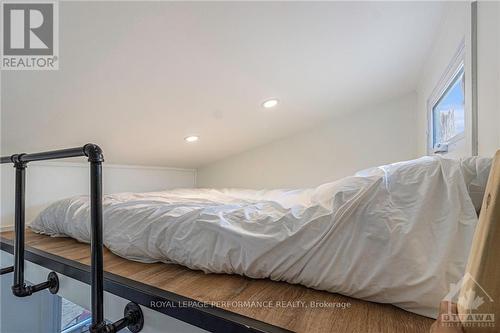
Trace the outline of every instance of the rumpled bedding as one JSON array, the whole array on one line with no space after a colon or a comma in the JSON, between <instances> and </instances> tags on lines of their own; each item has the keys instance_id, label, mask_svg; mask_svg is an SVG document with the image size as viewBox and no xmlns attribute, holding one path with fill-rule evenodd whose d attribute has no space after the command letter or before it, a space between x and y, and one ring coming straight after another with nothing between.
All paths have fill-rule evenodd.
<instances>
[{"instance_id":1,"label":"rumpled bedding","mask_svg":"<svg viewBox=\"0 0 500 333\"><path fill-rule=\"evenodd\" d=\"M434 156L367 169L349 177L310 189L288 190L205 189L182 189L145 193L122 193L105 195L103 199L104 229L104 244L115 254L135 261L175 263L205 272L239 274L254 278L269 278L376 302L390 303L409 311L436 318L439 301L448 293L449 284L459 281L464 272L490 167L492 159L476 157L458 160ZM83 242L90 242L89 196L78 196L59 201L46 208L31 224L32 231L53 236L68 236Z\"/></svg>"}]
</instances>

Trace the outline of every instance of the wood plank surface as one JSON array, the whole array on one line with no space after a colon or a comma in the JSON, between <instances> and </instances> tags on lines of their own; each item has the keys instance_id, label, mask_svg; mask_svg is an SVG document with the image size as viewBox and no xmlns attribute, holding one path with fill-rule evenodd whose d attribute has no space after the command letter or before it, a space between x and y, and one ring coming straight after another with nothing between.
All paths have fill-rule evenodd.
<instances>
[{"instance_id":1,"label":"wood plank surface","mask_svg":"<svg viewBox=\"0 0 500 333\"><path fill-rule=\"evenodd\" d=\"M500 332L500 149L495 156L489 178L482 206L478 225L475 232L465 276L461 287L458 307L458 311L464 324L464 331L467 333ZM479 314L486 315L492 314L492 323L488 323L489 317L484 317L484 321L477 322L478 316L465 316L470 314L475 315ZM478 303L478 296L483 304Z\"/></svg>"},{"instance_id":2,"label":"wood plank surface","mask_svg":"<svg viewBox=\"0 0 500 333\"><path fill-rule=\"evenodd\" d=\"M332 332L347 333L351 332L370 333L399 333L428 332L433 320L422 316L407 312L391 305L373 303L291 284L264 279L258 280L235 275L217 274L208 274L188 269L179 265L158 263L146 264L132 261L116 256L105 248L104 255L105 271L203 302L227 302L216 304L221 308L296 332ZM36 234L26 230L26 245L67 259L90 265L90 250L88 244L80 243L70 238L55 238ZM258 302L273 301L274 307L255 306L235 306L235 302L254 301ZM351 304L346 308L325 308L311 307L311 301L315 304ZM0 236L9 239L13 239L13 232L3 232ZM287 302L277 307L276 302Z\"/></svg>"}]
</instances>

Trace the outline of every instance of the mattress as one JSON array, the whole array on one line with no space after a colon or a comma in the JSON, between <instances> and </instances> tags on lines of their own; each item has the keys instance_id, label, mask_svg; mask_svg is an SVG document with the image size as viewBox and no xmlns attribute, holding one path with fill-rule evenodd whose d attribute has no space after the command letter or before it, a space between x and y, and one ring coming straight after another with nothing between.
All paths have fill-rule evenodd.
<instances>
[{"instance_id":1,"label":"mattress","mask_svg":"<svg viewBox=\"0 0 500 333\"><path fill-rule=\"evenodd\" d=\"M135 261L175 263L206 272L239 274L254 278L268 278L372 301L392 304L412 312L436 318L439 301L447 294L450 284L458 281L463 275L477 219L477 201L486 184L491 159L471 158L455 160L434 156L372 168L348 177L310 189L284 190L210 189L182 189L144 193L124 193L105 195L103 199L103 238L105 246L118 255ZM53 236L68 236L83 242L90 242L89 196L78 196L56 202L44 210L30 225L33 231Z\"/></svg>"}]
</instances>

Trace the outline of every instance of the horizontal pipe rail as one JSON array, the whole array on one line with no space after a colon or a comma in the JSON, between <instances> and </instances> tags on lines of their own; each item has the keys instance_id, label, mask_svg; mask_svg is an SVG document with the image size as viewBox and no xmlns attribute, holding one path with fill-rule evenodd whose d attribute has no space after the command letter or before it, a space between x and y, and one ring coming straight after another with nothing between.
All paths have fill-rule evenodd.
<instances>
[{"instance_id":1,"label":"horizontal pipe rail","mask_svg":"<svg viewBox=\"0 0 500 333\"><path fill-rule=\"evenodd\" d=\"M2 156L4 157L0 157L0 164L11 163L13 163L12 159L11 161L11 156Z\"/></svg>"},{"instance_id":2,"label":"horizontal pipe rail","mask_svg":"<svg viewBox=\"0 0 500 333\"><path fill-rule=\"evenodd\" d=\"M10 267L1 268L0 271L0 275L1 275L13 272L14 270L14 266L8 266Z\"/></svg>"},{"instance_id":3,"label":"horizontal pipe rail","mask_svg":"<svg viewBox=\"0 0 500 333\"><path fill-rule=\"evenodd\" d=\"M20 154L16 154L9 156L4 156L0 158L0 164L9 163L25 163L35 161L47 160L67 158L75 157L86 156L85 149L86 146L73 148L42 152L38 153L32 153L26 154L24 153ZM90 145L93 146L98 146L94 145Z\"/></svg>"},{"instance_id":4,"label":"horizontal pipe rail","mask_svg":"<svg viewBox=\"0 0 500 333\"><path fill-rule=\"evenodd\" d=\"M143 326L143 317L140 307L133 303L129 303L125 309L123 318L113 324L107 324L104 319L103 298L103 286L104 278L103 273L102 198L102 164L104 160L101 148L94 144L87 144L81 147L26 154L16 154L9 156L0 157L0 164L13 163L16 170L15 221L14 274L14 284L12 288L14 295L21 297L29 296L33 293L47 288L53 293L57 293L59 285L56 273L51 272L46 282L31 286L26 286L24 279L24 254L25 246L24 242L25 214L25 170L28 162L86 156L90 164L91 246L91 296L92 324L89 330L92 333L117 332L126 327L132 332L139 332ZM1 270L2 274L10 272L11 266Z\"/></svg>"}]
</instances>

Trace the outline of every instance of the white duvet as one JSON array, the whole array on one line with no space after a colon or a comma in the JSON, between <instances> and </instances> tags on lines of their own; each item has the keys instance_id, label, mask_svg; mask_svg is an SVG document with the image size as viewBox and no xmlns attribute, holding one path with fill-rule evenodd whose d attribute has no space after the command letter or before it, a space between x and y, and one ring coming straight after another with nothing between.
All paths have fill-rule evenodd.
<instances>
[{"instance_id":1,"label":"white duvet","mask_svg":"<svg viewBox=\"0 0 500 333\"><path fill-rule=\"evenodd\" d=\"M447 293L450 283L458 281L463 275L477 219L474 203L479 206L488 175L491 159L471 158L460 161L434 157L423 158L370 169L349 177L311 189L262 191L231 189L183 189L146 193L125 193L106 195L103 200L104 218L104 245L117 255L142 262L172 262L207 272L242 274L254 278L270 278L377 302L388 303L425 316L435 317L438 303ZM58 201L46 209L30 224L33 231L54 236L69 236L83 242L90 241L89 197L81 196Z\"/></svg>"}]
</instances>

